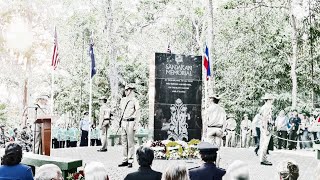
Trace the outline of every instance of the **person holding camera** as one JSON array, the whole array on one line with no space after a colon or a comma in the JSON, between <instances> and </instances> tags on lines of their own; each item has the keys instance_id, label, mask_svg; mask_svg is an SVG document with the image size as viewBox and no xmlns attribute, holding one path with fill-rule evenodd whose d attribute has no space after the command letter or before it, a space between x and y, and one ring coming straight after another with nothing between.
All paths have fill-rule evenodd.
<instances>
[{"instance_id":1,"label":"person holding camera","mask_svg":"<svg viewBox=\"0 0 320 180\"><path fill-rule=\"evenodd\" d=\"M108 141L107 133L109 126L110 128L111 123L111 119L112 113L111 115L111 110L107 105L107 99L104 95L103 97L99 98L99 100L101 104L99 116L99 125L102 132L102 138L101 136L102 144L102 148L97 151L101 152L105 152L107 151Z\"/></svg>"}]
</instances>

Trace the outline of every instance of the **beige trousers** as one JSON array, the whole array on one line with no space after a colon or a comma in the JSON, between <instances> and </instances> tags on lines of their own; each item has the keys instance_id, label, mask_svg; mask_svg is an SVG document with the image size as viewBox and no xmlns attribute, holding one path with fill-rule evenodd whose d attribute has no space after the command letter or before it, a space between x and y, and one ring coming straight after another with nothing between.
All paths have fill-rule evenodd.
<instances>
[{"instance_id":1,"label":"beige trousers","mask_svg":"<svg viewBox=\"0 0 320 180\"><path fill-rule=\"evenodd\" d=\"M134 128L135 122L133 121L123 121L122 124L122 136L123 154L123 162L133 163L134 155L135 151L135 147L134 134L135 133Z\"/></svg>"},{"instance_id":2,"label":"beige trousers","mask_svg":"<svg viewBox=\"0 0 320 180\"><path fill-rule=\"evenodd\" d=\"M226 145L224 146L229 147L235 147L235 131L227 131L228 135L227 133L226 140Z\"/></svg>"},{"instance_id":3,"label":"beige trousers","mask_svg":"<svg viewBox=\"0 0 320 180\"><path fill-rule=\"evenodd\" d=\"M223 135L222 128L210 127L208 127L207 130L207 136L206 138L209 143L214 144L218 146L220 148L222 144L222 139Z\"/></svg>"},{"instance_id":4,"label":"beige trousers","mask_svg":"<svg viewBox=\"0 0 320 180\"><path fill-rule=\"evenodd\" d=\"M261 128L260 145L260 162L268 161L267 160L267 151L269 143L271 137L271 133L268 130Z\"/></svg>"},{"instance_id":5,"label":"beige trousers","mask_svg":"<svg viewBox=\"0 0 320 180\"><path fill-rule=\"evenodd\" d=\"M102 148L100 149L107 149L108 143L107 130L108 132L109 125L105 126L104 125L101 129L101 134Z\"/></svg>"}]
</instances>

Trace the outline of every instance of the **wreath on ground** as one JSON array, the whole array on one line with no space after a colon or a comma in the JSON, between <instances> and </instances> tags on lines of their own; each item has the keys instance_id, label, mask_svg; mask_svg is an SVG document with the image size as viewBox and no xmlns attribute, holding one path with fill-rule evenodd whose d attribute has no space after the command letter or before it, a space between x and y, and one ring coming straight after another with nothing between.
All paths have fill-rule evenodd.
<instances>
[{"instance_id":1,"label":"wreath on ground","mask_svg":"<svg viewBox=\"0 0 320 180\"><path fill-rule=\"evenodd\" d=\"M180 141L169 141L171 140L157 141L153 142L150 147L154 150L156 160L157 159L182 159L199 158L199 152L197 148L197 144L199 144L201 140L196 139L192 139L192 140L188 142Z\"/></svg>"}]
</instances>

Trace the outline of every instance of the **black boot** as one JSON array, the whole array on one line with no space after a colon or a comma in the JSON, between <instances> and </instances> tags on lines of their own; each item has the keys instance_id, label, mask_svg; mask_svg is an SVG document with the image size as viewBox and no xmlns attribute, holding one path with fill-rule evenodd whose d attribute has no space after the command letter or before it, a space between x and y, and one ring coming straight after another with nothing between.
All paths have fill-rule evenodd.
<instances>
[{"instance_id":1,"label":"black boot","mask_svg":"<svg viewBox=\"0 0 320 180\"><path fill-rule=\"evenodd\" d=\"M128 166L130 164L127 162L122 162L122 163L117 166L120 167Z\"/></svg>"}]
</instances>

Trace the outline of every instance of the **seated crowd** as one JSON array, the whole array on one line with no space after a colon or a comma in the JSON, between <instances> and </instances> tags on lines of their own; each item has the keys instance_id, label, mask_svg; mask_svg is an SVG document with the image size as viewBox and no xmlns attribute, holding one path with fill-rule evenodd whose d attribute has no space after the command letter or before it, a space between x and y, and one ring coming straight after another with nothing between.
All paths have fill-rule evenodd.
<instances>
[{"instance_id":1,"label":"seated crowd","mask_svg":"<svg viewBox=\"0 0 320 180\"><path fill-rule=\"evenodd\" d=\"M155 171L151 168L152 163L154 159L154 153L152 149L148 147L140 146L136 152L137 161L140 167L136 172L129 173L125 178L125 180L196 180L211 179L220 180L224 179L231 180L249 180L249 169L247 164L238 160L229 165L227 171L226 171L215 166L218 148L209 143L203 142L198 145L198 147L201 157L204 162L201 166L189 169L189 170L183 165L177 164L173 164L167 167L167 168L163 173ZM22 156L22 147L16 143L11 143L6 146L4 155L1 159L0 174L0 180L13 180L11 179L20 180L63 180L62 172L58 166L53 164L45 164L36 169L34 178L30 167L25 165L21 164ZM105 166L99 162L90 162L85 165L84 170L84 175L86 180L109 180ZM279 164L278 169L279 179L286 180L297 180L299 176L299 169L297 164L293 161L288 161ZM320 166L316 169L320 169Z\"/></svg>"}]
</instances>

